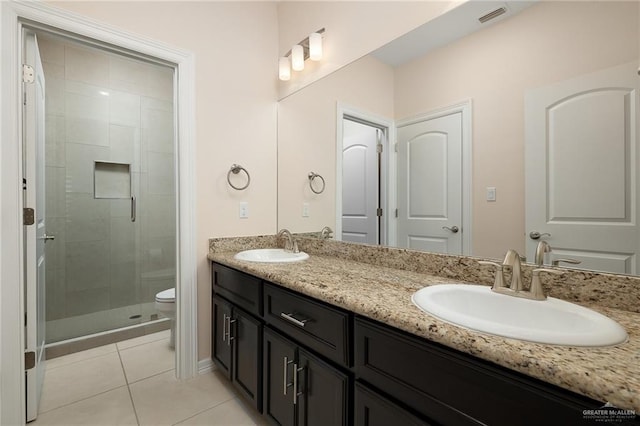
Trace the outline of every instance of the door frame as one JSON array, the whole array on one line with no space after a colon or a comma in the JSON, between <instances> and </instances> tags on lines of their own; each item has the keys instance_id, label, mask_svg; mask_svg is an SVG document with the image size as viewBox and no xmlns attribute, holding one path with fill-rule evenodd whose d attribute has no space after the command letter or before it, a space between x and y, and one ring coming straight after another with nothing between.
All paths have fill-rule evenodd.
<instances>
[{"instance_id":1,"label":"door frame","mask_svg":"<svg viewBox=\"0 0 640 426\"><path fill-rule=\"evenodd\" d=\"M410 117L396 121L396 128L434 119L461 112L462 130L462 223L461 227L463 231L462 236L462 255L471 255L472 239L472 133L472 99L467 99L451 105L436 109L429 112Z\"/></svg>"},{"instance_id":2,"label":"door frame","mask_svg":"<svg viewBox=\"0 0 640 426\"><path fill-rule=\"evenodd\" d=\"M195 186L195 122L194 118L195 98L195 72L194 55L190 52L178 49L39 2L1 1L0 6L0 44L3 54L0 60L0 178L0 334L0 424L25 424L24 341L24 261L22 257L24 244L22 218L22 122L20 65L22 48L21 28L24 20L48 26L157 58L174 64L177 69L174 86L178 127L175 129L177 197L177 280L180 284L176 293L177 323L176 334L176 376L181 379L193 377L197 372L197 320Z\"/></svg>"},{"instance_id":3,"label":"door frame","mask_svg":"<svg viewBox=\"0 0 640 426\"><path fill-rule=\"evenodd\" d=\"M383 145L381 172L380 204L384 212L382 218L382 231L380 235L380 245L395 245L395 215L390 214L395 210L396 191L394 183L396 170L394 161L391 161L392 149L395 145L395 129L393 120L367 112L361 109L353 107L341 102L337 102L336 109L336 199L334 239L341 241L342 229L342 171L343 161L342 157L343 141L343 120L351 118L362 123L385 131L387 137L386 146Z\"/></svg>"}]
</instances>

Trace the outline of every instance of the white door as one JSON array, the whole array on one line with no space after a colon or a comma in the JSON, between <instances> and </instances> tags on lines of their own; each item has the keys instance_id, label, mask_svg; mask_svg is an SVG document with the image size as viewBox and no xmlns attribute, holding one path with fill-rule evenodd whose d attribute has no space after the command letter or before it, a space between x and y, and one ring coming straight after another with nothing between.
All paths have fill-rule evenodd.
<instances>
[{"instance_id":1,"label":"white door","mask_svg":"<svg viewBox=\"0 0 640 426\"><path fill-rule=\"evenodd\" d=\"M439 253L462 254L462 163L462 113L457 112L450 114L403 126L397 128L398 151L398 246L402 247Z\"/></svg>"},{"instance_id":2,"label":"white door","mask_svg":"<svg viewBox=\"0 0 640 426\"><path fill-rule=\"evenodd\" d=\"M379 223L378 210L380 197L379 190L379 154L377 148L381 131L376 128L347 119L343 119L342 184L342 240L370 244L379 244Z\"/></svg>"},{"instance_id":3,"label":"white door","mask_svg":"<svg viewBox=\"0 0 640 426\"><path fill-rule=\"evenodd\" d=\"M45 221L45 151L44 147L45 127L45 82L35 34L27 31L25 35L25 77L24 87L25 91L24 120L24 176L26 183L24 206L35 210L35 224L24 226L25 237L26 279L25 307L26 311L25 352L35 352L35 367L26 371L26 420L30 421L36 418L37 414L44 373L45 311L45 244L47 240Z\"/></svg>"},{"instance_id":4,"label":"white door","mask_svg":"<svg viewBox=\"0 0 640 426\"><path fill-rule=\"evenodd\" d=\"M551 258L572 258L582 262L578 267L610 272L634 274L638 273L639 234L638 229L638 191L640 187L638 177L638 124L640 79L637 74L637 62L578 77L549 86L529 91L525 98L526 140L526 208L527 256L531 260L539 239L532 239L529 233L551 234L542 236L552 247Z\"/></svg>"}]
</instances>

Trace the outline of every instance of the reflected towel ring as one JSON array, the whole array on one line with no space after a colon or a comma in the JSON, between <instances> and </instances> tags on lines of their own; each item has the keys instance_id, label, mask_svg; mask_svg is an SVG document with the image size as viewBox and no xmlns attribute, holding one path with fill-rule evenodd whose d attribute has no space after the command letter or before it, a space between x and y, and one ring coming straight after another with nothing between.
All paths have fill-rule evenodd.
<instances>
[{"instance_id":1,"label":"reflected towel ring","mask_svg":"<svg viewBox=\"0 0 640 426\"><path fill-rule=\"evenodd\" d=\"M317 194L321 194L324 191L325 187L325 182L324 178L320 175L315 173L316 172L310 172L308 176L309 181L309 185L311 189L311 191ZM317 190L314 189L313 183L316 178L320 179L322 183L322 185L321 189L317 191Z\"/></svg>"},{"instance_id":2,"label":"reflected towel ring","mask_svg":"<svg viewBox=\"0 0 640 426\"><path fill-rule=\"evenodd\" d=\"M235 189L238 190L243 190L247 188L249 186L251 178L247 170L243 167L239 165L235 164L233 164L227 174L227 180L230 186ZM237 186L234 185L231 181L231 173L235 174L237 175L240 171L244 171L247 176L247 181L245 185L241 187Z\"/></svg>"}]
</instances>

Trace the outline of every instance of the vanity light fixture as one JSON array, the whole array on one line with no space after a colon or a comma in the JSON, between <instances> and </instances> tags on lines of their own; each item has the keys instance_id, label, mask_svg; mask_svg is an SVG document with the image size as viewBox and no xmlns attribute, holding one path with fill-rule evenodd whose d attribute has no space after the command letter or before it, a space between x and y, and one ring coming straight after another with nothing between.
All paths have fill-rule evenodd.
<instances>
[{"instance_id":1,"label":"vanity light fixture","mask_svg":"<svg viewBox=\"0 0 640 426\"><path fill-rule=\"evenodd\" d=\"M291 50L291 59L292 69L295 71L302 71L304 68L304 47L298 44L293 46Z\"/></svg>"},{"instance_id":2,"label":"vanity light fixture","mask_svg":"<svg viewBox=\"0 0 640 426\"><path fill-rule=\"evenodd\" d=\"M309 35L309 58L313 61L318 61L322 59L322 37L320 33L316 32Z\"/></svg>"},{"instance_id":3,"label":"vanity light fixture","mask_svg":"<svg viewBox=\"0 0 640 426\"><path fill-rule=\"evenodd\" d=\"M310 59L314 61L318 61L322 59L323 52L322 39L322 35L326 29L321 28L297 44L293 46L291 50L282 57L279 58L278 74L281 81L288 81L291 77L291 68L295 71L302 71L304 68L304 63L306 59Z\"/></svg>"},{"instance_id":4,"label":"vanity light fixture","mask_svg":"<svg viewBox=\"0 0 640 426\"><path fill-rule=\"evenodd\" d=\"M283 81L287 81L290 80L291 75L291 71L288 57L281 57L279 60L279 79Z\"/></svg>"}]
</instances>

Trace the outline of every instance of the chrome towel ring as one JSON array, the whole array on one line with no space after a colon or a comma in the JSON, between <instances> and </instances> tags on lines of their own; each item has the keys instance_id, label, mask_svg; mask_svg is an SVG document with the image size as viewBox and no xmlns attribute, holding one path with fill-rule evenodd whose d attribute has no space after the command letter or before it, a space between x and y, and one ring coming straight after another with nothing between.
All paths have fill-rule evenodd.
<instances>
[{"instance_id":1,"label":"chrome towel ring","mask_svg":"<svg viewBox=\"0 0 640 426\"><path fill-rule=\"evenodd\" d=\"M315 173L316 172L310 172L308 176L309 181L309 185L312 192L318 194L322 193L325 189L325 182L324 178L320 175ZM314 187L313 183L316 178L320 178L322 185L321 189L317 190Z\"/></svg>"},{"instance_id":2,"label":"chrome towel ring","mask_svg":"<svg viewBox=\"0 0 640 426\"><path fill-rule=\"evenodd\" d=\"M227 180L229 185L233 188L237 190L243 190L247 188L249 186L251 178L247 170L243 167L237 164L233 164L227 174ZM240 173L240 171L244 171L244 172L247 176L247 181L245 185L240 187L241 186L235 186L231 181L231 173L236 174L236 175Z\"/></svg>"}]
</instances>

